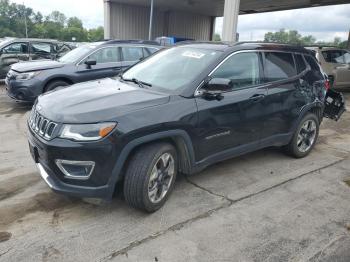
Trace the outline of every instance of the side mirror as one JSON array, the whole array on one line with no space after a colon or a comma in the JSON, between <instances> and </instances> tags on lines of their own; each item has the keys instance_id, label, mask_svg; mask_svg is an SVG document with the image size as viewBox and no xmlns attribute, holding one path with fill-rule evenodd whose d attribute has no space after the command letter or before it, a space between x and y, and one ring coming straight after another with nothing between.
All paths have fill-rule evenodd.
<instances>
[{"instance_id":1,"label":"side mirror","mask_svg":"<svg viewBox=\"0 0 350 262\"><path fill-rule=\"evenodd\" d=\"M204 85L203 90L203 94L205 98L213 100L214 99L218 100L222 100L223 99L223 95L222 94L231 90L232 90L233 85L231 80L230 79L220 78L214 78L212 79L211 79Z\"/></svg>"},{"instance_id":2,"label":"side mirror","mask_svg":"<svg viewBox=\"0 0 350 262\"><path fill-rule=\"evenodd\" d=\"M87 66L88 68L92 68L90 67L97 64L97 61L92 59L89 59L84 62Z\"/></svg>"},{"instance_id":3,"label":"side mirror","mask_svg":"<svg viewBox=\"0 0 350 262\"><path fill-rule=\"evenodd\" d=\"M208 92L215 93L222 93L230 91L232 88L233 87L232 82L230 79L222 78L214 78L210 80L209 81L204 87L204 90Z\"/></svg>"}]
</instances>

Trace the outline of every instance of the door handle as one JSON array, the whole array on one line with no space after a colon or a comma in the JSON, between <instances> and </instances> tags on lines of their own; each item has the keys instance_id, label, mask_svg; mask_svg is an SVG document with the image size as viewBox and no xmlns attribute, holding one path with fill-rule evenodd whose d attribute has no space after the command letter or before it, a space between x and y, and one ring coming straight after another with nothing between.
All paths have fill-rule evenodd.
<instances>
[{"instance_id":1,"label":"door handle","mask_svg":"<svg viewBox=\"0 0 350 262\"><path fill-rule=\"evenodd\" d=\"M250 99L252 101L256 102L261 100L265 98L265 95L261 94L257 94L253 95Z\"/></svg>"}]
</instances>

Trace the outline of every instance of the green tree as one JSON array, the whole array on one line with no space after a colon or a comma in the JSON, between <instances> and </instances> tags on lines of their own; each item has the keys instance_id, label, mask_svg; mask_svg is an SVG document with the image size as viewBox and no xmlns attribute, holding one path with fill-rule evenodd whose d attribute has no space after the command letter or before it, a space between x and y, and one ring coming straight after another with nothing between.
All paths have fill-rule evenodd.
<instances>
[{"instance_id":1,"label":"green tree","mask_svg":"<svg viewBox=\"0 0 350 262\"><path fill-rule=\"evenodd\" d=\"M295 30L290 30L288 31L284 29L281 29L277 32L269 32L265 34L264 41L267 42L271 42L282 43L298 45L309 45L313 44L317 41L316 40L313 36L309 35L307 36L303 36L300 34Z\"/></svg>"},{"instance_id":2,"label":"green tree","mask_svg":"<svg viewBox=\"0 0 350 262\"><path fill-rule=\"evenodd\" d=\"M0 0L0 38L7 37L26 37L25 20L27 24L28 34L29 37L42 38L48 38L60 40L72 41L72 37L76 37L76 41L97 41L103 39L103 27L88 30L84 29L82 21L76 17L67 18L64 14L58 11L54 11L49 15L45 17L39 12L36 12L32 9L20 4L12 3L8 0Z\"/></svg>"},{"instance_id":3,"label":"green tree","mask_svg":"<svg viewBox=\"0 0 350 262\"><path fill-rule=\"evenodd\" d=\"M83 24L81 20L79 18L75 17L72 17L68 19L67 26L70 27L80 28L83 29Z\"/></svg>"},{"instance_id":4,"label":"green tree","mask_svg":"<svg viewBox=\"0 0 350 262\"><path fill-rule=\"evenodd\" d=\"M88 32L88 41L94 42L96 41L100 41L104 39L104 28L101 26L95 29L90 29Z\"/></svg>"}]
</instances>

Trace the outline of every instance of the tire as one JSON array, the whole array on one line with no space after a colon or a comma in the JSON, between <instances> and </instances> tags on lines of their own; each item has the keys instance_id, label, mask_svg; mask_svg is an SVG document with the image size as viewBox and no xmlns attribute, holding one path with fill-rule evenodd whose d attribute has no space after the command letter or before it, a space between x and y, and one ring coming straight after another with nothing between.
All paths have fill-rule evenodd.
<instances>
[{"instance_id":1,"label":"tire","mask_svg":"<svg viewBox=\"0 0 350 262\"><path fill-rule=\"evenodd\" d=\"M126 202L131 206L137 209L151 213L154 212L163 206L173 189L177 174L178 166L177 153L174 147L167 143L155 143L142 147L133 154L127 168L124 183L124 194ZM166 159L169 154L168 164L168 168L164 167L164 172L159 173L157 168L162 167L163 159ZM172 177L164 175L168 169L168 174L172 173ZM166 183L168 181L168 187L162 186L161 185ZM155 177L154 173L157 174L158 179L151 179ZM156 201L158 192L161 197ZM158 182L158 180L162 180L163 177L164 181ZM153 172L156 167L157 172ZM157 192L154 194L149 192ZM167 188L167 191L162 192Z\"/></svg>"},{"instance_id":2,"label":"tire","mask_svg":"<svg viewBox=\"0 0 350 262\"><path fill-rule=\"evenodd\" d=\"M319 120L315 114L309 113L302 119L297 128L290 143L285 147L286 153L296 158L302 158L307 156L311 152L315 145L317 141L319 133ZM310 127L311 123L314 123L314 128L315 128L313 132L311 132L312 128L308 128L310 129L309 133L306 132L305 126ZM309 139L308 144L306 141Z\"/></svg>"},{"instance_id":3,"label":"tire","mask_svg":"<svg viewBox=\"0 0 350 262\"><path fill-rule=\"evenodd\" d=\"M53 81L48 83L45 88L44 91L44 93L51 91L57 88L58 87L63 87L71 85L67 82L62 80L55 80Z\"/></svg>"}]
</instances>

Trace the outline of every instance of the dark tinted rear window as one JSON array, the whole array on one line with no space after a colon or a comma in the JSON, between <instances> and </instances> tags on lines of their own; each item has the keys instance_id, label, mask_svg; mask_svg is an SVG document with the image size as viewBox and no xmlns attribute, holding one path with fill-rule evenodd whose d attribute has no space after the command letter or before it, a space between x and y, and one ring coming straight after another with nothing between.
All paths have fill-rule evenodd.
<instances>
[{"instance_id":1,"label":"dark tinted rear window","mask_svg":"<svg viewBox=\"0 0 350 262\"><path fill-rule=\"evenodd\" d=\"M307 67L303 58L302 55L296 54L295 56L295 60L297 68L298 74L299 74L306 70Z\"/></svg>"},{"instance_id":2,"label":"dark tinted rear window","mask_svg":"<svg viewBox=\"0 0 350 262\"><path fill-rule=\"evenodd\" d=\"M297 75L293 57L291 53L273 52L266 52L265 55L265 76L267 81L269 82L287 79L296 75Z\"/></svg>"}]
</instances>

